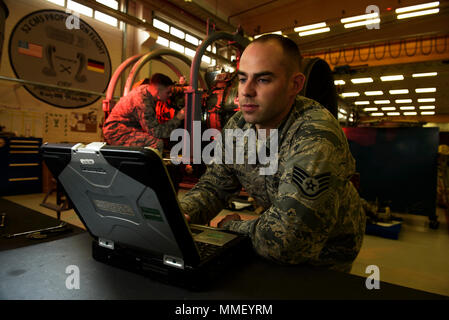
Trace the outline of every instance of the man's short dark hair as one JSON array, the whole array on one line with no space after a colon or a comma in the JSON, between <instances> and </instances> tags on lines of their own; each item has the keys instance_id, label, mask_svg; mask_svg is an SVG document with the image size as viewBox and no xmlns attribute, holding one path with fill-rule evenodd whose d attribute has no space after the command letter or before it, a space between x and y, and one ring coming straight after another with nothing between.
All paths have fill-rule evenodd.
<instances>
[{"instance_id":1,"label":"man's short dark hair","mask_svg":"<svg viewBox=\"0 0 449 320\"><path fill-rule=\"evenodd\" d=\"M273 41L277 42L282 48L289 61L288 63L294 71L294 68L297 67L299 72L301 70L302 58L300 51L296 43L292 40L288 38L281 35L273 34L265 34L250 43L264 43L268 42Z\"/></svg>"},{"instance_id":2,"label":"man's short dark hair","mask_svg":"<svg viewBox=\"0 0 449 320\"><path fill-rule=\"evenodd\" d=\"M174 85L173 81L167 76L163 74L159 73L155 73L151 78L150 83L151 85L155 85L167 87Z\"/></svg>"}]
</instances>

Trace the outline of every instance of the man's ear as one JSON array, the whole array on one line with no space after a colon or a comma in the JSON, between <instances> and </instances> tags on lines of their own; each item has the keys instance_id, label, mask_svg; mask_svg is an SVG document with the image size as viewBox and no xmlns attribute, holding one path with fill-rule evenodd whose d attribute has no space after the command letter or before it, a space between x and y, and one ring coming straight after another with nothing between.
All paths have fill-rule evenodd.
<instances>
[{"instance_id":1,"label":"man's ear","mask_svg":"<svg viewBox=\"0 0 449 320\"><path fill-rule=\"evenodd\" d=\"M305 81L305 75L300 72L293 74L292 77L293 86L292 87L296 96L299 92L303 89Z\"/></svg>"}]
</instances>

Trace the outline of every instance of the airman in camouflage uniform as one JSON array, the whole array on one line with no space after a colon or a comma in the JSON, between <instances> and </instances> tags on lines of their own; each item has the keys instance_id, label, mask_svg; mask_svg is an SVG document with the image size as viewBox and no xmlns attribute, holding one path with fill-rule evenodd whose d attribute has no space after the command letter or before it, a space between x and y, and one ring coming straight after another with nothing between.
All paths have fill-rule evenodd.
<instances>
[{"instance_id":1,"label":"airman in camouflage uniform","mask_svg":"<svg viewBox=\"0 0 449 320\"><path fill-rule=\"evenodd\" d=\"M180 125L184 117L184 110L181 111L170 120L164 123L159 123L156 117L156 107L155 98L165 101L168 97L173 83L167 76L160 74L155 74L151 79L150 84L143 84L135 88L127 95L121 98L114 107L111 113L106 120L103 127L103 134L106 142L111 145L150 147L157 149L162 153L163 147L163 142L162 138L169 138L171 131Z\"/></svg>"},{"instance_id":2,"label":"airman in camouflage uniform","mask_svg":"<svg viewBox=\"0 0 449 320\"><path fill-rule=\"evenodd\" d=\"M278 171L272 175L260 175L260 164L211 164L194 188L188 192L181 201L182 208L189 216L192 223L206 223L222 210L230 197L238 193L242 187L266 210L255 220L241 221L238 215L228 215L219 223L221 227L248 235L257 254L280 263L293 264L307 263L311 265L349 272L361 246L365 228L365 216L358 193L349 180L355 171L355 162L350 152L346 138L337 120L320 104L307 98L295 95L303 88L304 76L295 73L296 67L286 68L281 56L288 57L287 50L279 43L291 40L271 35L261 37L247 47L241 58L239 76L239 99L241 110L230 119L224 129L247 129L278 128ZM276 113L264 117L263 112L268 113L274 104ZM286 114L276 122L270 121L286 110ZM282 101L284 94L288 99L285 107ZM245 157L248 156L248 147L245 143ZM284 81L284 89L277 85ZM282 61L276 65L276 56ZM282 81L282 72L287 74Z\"/></svg>"}]
</instances>

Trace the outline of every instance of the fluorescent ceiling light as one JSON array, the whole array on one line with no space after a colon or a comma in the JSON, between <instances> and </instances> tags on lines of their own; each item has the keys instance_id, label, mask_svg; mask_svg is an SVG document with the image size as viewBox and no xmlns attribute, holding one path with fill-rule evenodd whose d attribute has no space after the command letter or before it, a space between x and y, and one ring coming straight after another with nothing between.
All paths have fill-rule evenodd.
<instances>
[{"instance_id":1,"label":"fluorescent ceiling light","mask_svg":"<svg viewBox=\"0 0 449 320\"><path fill-rule=\"evenodd\" d=\"M368 108L364 108L363 110L367 112L368 111L376 111L379 109L374 107L370 107Z\"/></svg>"},{"instance_id":2,"label":"fluorescent ceiling light","mask_svg":"<svg viewBox=\"0 0 449 320\"><path fill-rule=\"evenodd\" d=\"M347 92L340 94L344 97L354 97L359 96L359 93L357 92Z\"/></svg>"},{"instance_id":3,"label":"fluorescent ceiling light","mask_svg":"<svg viewBox=\"0 0 449 320\"><path fill-rule=\"evenodd\" d=\"M299 35L300 37L309 35L321 33L328 32L330 31L330 28L328 27L324 27L326 28L317 29L301 32L299 32Z\"/></svg>"},{"instance_id":4,"label":"fluorescent ceiling light","mask_svg":"<svg viewBox=\"0 0 449 320\"><path fill-rule=\"evenodd\" d=\"M402 113L405 115L417 115L417 112L406 112Z\"/></svg>"},{"instance_id":5,"label":"fluorescent ceiling light","mask_svg":"<svg viewBox=\"0 0 449 320\"><path fill-rule=\"evenodd\" d=\"M368 25L380 23L380 19L378 18L376 19L368 20L364 21L354 22L355 23L344 24L344 27L347 28L351 28L355 27Z\"/></svg>"},{"instance_id":6,"label":"fluorescent ceiling light","mask_svg":"<svg viewBox=\"0 0 449 320\"><path fill-rule=\"evenodd\" d=\"M416 78L417 77L425 77L436 76L437 74L437 72L430 72L426 73L420 73L412 74L412 77Z\"/></svg>"},{"instance_id":7,"label":"fluorescent ceiling light","mask_svg":"<svg viewBox=\"0 0 449 320\"><path fill-rule=\"evenodd\" d=\"M416 5L399 8L395 10L395 13L403 13L407 12L414 11L431 8L439 6L439 1L435 2L433 2Z\"/></svg>"},{"instance_id":8,"label":"fluorescent ceiling light","mask_svg":"<svg viewBox=\"0 0 449 320\"><path fill-rule=\"evenodd\" d=\"M384 81L393 81L402 80L404 79L403 75L393 75L389 76L381 76L381 80Z\"/></svg>"},{"instance_id":9,"label":"fluorescent ceiling light","mask_svg":"<svg viewBox=\"0 0 449 320\"><path fill-rule=\"evenodd\" d=\"M435 108L435 106L431 105L427 105L429 106L420 106L419 109L422 110L434 110Z\"/></svg>"},{"instance_id":10,"label":"fluorescent ceiling light","mask_svg":"<svg viewBox=\"0 0 449 320\"><path fill-rule=\"evenodd\" d=\"M424 111L426 112L421 112L421 115L434 115L435 113L435 111Z\"/></svg>"},{"instance_id":11,"label":"fluorescent ceiling light","mask_svg":"<svg viewBox=\"0 0 449 320\"><path fill-rule=\"evenodd\" d=\"M297 32L309 30L314 29L326 27L326 22L322 22L320 23L319 23L308 25L303 26L294 28L294 31Z\"/></svg>"},{"instance_id":12,"label":"fluorescent ceiling light","mask_svg":"<svg viewBox=\"0 0 449 320\"><path fill-rule=\"evenodd\" d=\"M371 116L382 116L385 114L381 112L379 113L371 113Z\"/></svg>"},{"instance_id":13,"label":"fluorescent ceiling light","mask_svg":"<svg viewBox=\"0 0 449 320\"><path fill-rule=\"evenodd\" d=\"M346 110L345 110L341 108L340 107L339 112L341 112L343 114L347 114Z\"/></svg>"},{"instance_id":14,"label":"fluorescent ceiling light","mask_svg":"<svg viewBox=\"0 0 449 320\"><path fill-rule=\"evenodd\" d=\"M400 109L403 110L413 110L416 108L413 106L401 106Z\"/></svg>"},{"instance_id":15,"label":"fluorescent ceiling light","mask_svg":"<svg viewBox=\"0 0 449 320\"><path fill-rule=\"evenodd\" d=\"M394 101L396 102L395 103L399 104L404 103L412 103L412 99L398 99Z\"/></svg>"},{"instance_id":16,"label":"fluorescent ceiling light","mask_svg":"<svg viewBox=\"0 0 449 320\"><path fill-rule=\"evenodd\" d=\"M415 90L416 93L421 93L436 92L436 88L418 88L416 89Z\"/></svg>"},{"instance_id":17,"label":"fluorescent ceiling light","mask_svg":"<svg viewBox=\"0 0 449 320\"><path fill-rule=\"evenodd\" d=\"M398 112L388 112L387 115L390 116L398 116L401 114Z\"/></svg>"},{"instance_id":18,"label":"fluorescent ceiling light","mask_svg":"<svg viewBox=\"0 0 449 320\"><path fill-rule=\"evenodd\" d=\"M381 109L384 111L393 111L397 109L394 107L382 107Z\"/></svg>"},{"instance_id":19,"label":"fluorescent ceiling light","mask_svg":"<svg viewBox=\"0 0 449 320\"><path fill-rule=\"evenodd\" d=\"M374 103L377 104L389 104L390 102L390 100L375 100Z\"/></svg>"},{"instance_id":20,"label":"fluorescent ceiling light","mask_svg":"<svg viewBox=\"0 0 449 320\"><path fill-rule=\"evenodd\" d=\"M379 16L377 12L375 12L373 13L367 14L350 17L341 19L341 23L345 24L346 23L362 20L377 18Z\"/></svg>"},{"instance_id":21,"label":"fluorescent ceiling light","mask_svg":"<svg viewBox=\"0 0 449 320\"><path fill-rule=\"evenodd\" d=\"M435 102L435 98L421 98L417 100L419 101L418 102L422 103L427 102Z\"/></svg>"},{"instance_id":22,"label":"fluorescent ceiling light","mask_svg":"<svg viewBox=\"0 0 449 320\"><path fill-rule=\"evenodd\" d=\"M357 105L368 105L371 103L368 101L355 101L354 104Z\"/></svg>"},{"instance_id":23,"label":"fluorescent ceiling light","mask_svg":"<svg viewBox=\"0 0 449 320\"><path fill-rule=\"evenodd\" d=\"M364 93L366 96L370 96L383 95L383 91L367 91Z\"/></svg>"},{"instance_id":24,"label":"fluorescent ceiling light","mask_svg":"<svg viewBox=\"0 0 449 320\"><path fill-rule=\"evenodd\" d=\"M364 83L369 83L373 82L373 79L371 77L368 77L364 78L359 78L351 79L351 82L355 84Z\"/></svg>"},{"instance_id":25,"label":"fluorescent ceiling light","mask_svg":"<svg viewBox=\"0 0 449 320\"><path fill-rule=\"evenodd\" d=\"M344 85L345 83L345 81L343 80L334 80L334 85Z\"/></svg>"},{"instance_id":26,"label":"fluorescent ceiling light","mask_svg":"<svg viewBox=\"0 0 449 320\"><path fill-rule=\"evenodd\" d=\"M413 12L402 14L397 16L397 19L404 19L419 16L433 14L435 14L439 12L439 11L438 7L437 9L433 9L422 11Z\"/></svg>"},{"instance_id":27,"label":"fluorescent ceiling light","mask_svg":"<svg viewBox=\"0 0 449 320\"><path fill-rule=\"evenodd\" d=\"M396 90L390 90L389 93L393 95L394 94L408 94L409 92L409 90L407 89L398 89Z\"/></svg>"}]
</instances>

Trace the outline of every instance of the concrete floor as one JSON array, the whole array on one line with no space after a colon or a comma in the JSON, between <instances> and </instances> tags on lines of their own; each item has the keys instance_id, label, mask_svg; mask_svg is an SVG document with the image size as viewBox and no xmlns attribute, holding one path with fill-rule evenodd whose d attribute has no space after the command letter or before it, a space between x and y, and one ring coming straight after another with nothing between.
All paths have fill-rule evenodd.
<instances>
[{"instance_id":1,"label":"concrete floor","mask_svg":"<svg viewBox=\"0 0 449 320\"><path fill-rule=\"evenodd\" d=\"M361 251L354 263L351 273L357 275L365 277L370 276L365 271L368 265L375 265L379 267L381 281L443 295L449 296L449 230L443 209L437 209L440 225L437 230L429 229L428 224L429 218L422 216L407 214L394 214L404 219L398 241L369 235L365 236ZM28 194L30 195L6 196L4 198L45 214L56 217L56 212L39 206L44 198L44 194ZM62 220L74 225L85 228L73 210L62 212ZM222 211L210 224L215 225L227 211ZM253 214L247 213L243 215L244 219L256 218ZM56 202L50 198L48 202Z\"/></svg>"}]
</instances>

